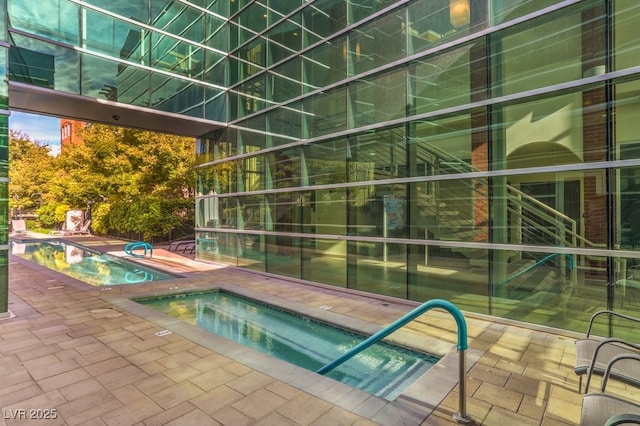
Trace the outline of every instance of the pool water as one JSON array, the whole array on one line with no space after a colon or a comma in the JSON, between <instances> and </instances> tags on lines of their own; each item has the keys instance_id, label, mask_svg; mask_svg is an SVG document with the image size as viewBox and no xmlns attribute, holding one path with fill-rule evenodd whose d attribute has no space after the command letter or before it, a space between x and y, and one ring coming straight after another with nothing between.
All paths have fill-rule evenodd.
<instances>
[{"instance_id":1,"label":"pool water","mask_svg":"<svg viewBox=\"0 0 640 426\"><path fill-rule=\"evenodd\" d=\"M163 280L176 278L175 276L155 270L109 255L99 253L77 245L57 240L38 240L34 241L11 241L11 253L15 255L94 286L120 285Z\"/></svg>"},{"instance_id":2,"label":"pool water","mask_svg":"<svg viewBox=\"0 0 640 426\"><path fill-rule=\"evenodd\" d=\"M139 299L135 301L213 333L314 372L367 338L302 316L222 291L196 293ZM386 399L392 401L439 360L432 356L384 343L377 343L329 372L326 376Z\"/></svg>"}]
</instances>

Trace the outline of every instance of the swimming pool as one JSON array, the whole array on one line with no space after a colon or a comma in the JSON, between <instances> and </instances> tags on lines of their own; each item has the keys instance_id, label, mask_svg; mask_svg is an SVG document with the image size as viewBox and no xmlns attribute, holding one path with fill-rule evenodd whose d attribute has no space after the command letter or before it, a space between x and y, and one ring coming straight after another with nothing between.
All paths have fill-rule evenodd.
<instances>
[{"instance_id":1,"label":"swimming pool","mask_svg":"<svg viewBox=\"0 0 640 426\"><path fill-rule=\"evenodd\" d=\"M11 242L11 253L15 255L94 286L101 286L131 284L172 279L177 277L153 269L106 254L97 252L84 247L60 240L20 240Z\"/></svg>"},{"instance_id":2,"label":"swimming pool","mask_svg":"<svg viewBox=\"0 0 640 426\"><path fill-rule=\"evenodd\" d=\"M134 299L139 303L241 344L309 370L315 371L364 340L366 337L296 314L220 290ZM326 376L385 399L392 401L439 360L435 357L386 343L377 343L325 375Z\"/></svg>"}]
</instances>

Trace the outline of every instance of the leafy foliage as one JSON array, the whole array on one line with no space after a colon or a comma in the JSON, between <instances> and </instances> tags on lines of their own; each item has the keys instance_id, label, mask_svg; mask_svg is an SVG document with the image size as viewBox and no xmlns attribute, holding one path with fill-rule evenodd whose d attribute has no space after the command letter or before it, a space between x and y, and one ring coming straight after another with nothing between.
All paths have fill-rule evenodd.
<instances>
[{"instance_id":1,"label":"leafy foliage","mask_svg":"<svg viewBox=\"0 0 640 426\"><path fill-rule=\"evenodd\" d=\"M87 209L90 205L93 232L106 234L111 230L122 232L139 232L147 239L165 234L182 226L185 220L193 219L195 170L194 139L131 129L127 129L89 123L81 133L82 143L77 143L64 147L60 156L56 158L49 155L48 148L29 140L28 136L12 132L10 136L11 178L10 191L19 195L13 201L14 205L35 210L39 204L43 204L37 211L43 226L63 222L65 212L70 209ZM32 200L32 193L40 194L38 200Z\"/></svg>"}]
</instances>

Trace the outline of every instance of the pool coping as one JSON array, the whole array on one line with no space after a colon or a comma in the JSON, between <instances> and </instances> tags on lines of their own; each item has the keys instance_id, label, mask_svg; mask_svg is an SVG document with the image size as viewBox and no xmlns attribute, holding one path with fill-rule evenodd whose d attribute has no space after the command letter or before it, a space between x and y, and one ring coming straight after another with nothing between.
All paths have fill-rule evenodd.
<instances>
[{"instance_id":1,"label":"pool coping","mask_svg":"<svg viewBox=\"0 0 640 426\"><path fill-rule=\"evenodd\" d=\"M412 384L392 402L303 368L270 356L207 331L136 302L135 299L191 293L217 291L225 291L246 297L336 326L370 336L381 329L380 325L338 313L324 307L316 308L273 295L261 293L231 284L218 284L206 286L156 286L150 283L133 286L116 286L119 294L100 294L101 299L121 309L154 323L168 332L175 333L215 352L232 359L326 401L382 424L421 424L458 384L460 361L456 346L430 337L416 339L417 334L399 330L383 340L405 347L441 357L438 362ZM465 351L467 373L481 357L481 351L471 349Z\"/></svg>"}]
</instances>

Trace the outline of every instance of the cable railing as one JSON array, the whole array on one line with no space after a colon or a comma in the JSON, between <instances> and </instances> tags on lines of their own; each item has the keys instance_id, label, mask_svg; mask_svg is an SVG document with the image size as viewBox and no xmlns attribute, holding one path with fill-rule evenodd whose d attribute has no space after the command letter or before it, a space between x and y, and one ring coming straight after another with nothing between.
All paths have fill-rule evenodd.
<instances>
[{"instance_id":1,"label":"cable railing","mask_svg":"<svg viewBox=\"0 0 640 426\"><path fill-rule=\"evenodd\" d=\"M459 411L454 414L454 419L459 423L467 423L471 422L471 418L466 414L466 363L465 352L468 348L468 341L466 322L460 310L454 305L446 300L438 299L433 299L426 302L385 327L373 335L332 361L317 370L316 373L324 375L336 367L340 365L397 330L430 309L437 308L441 308L447 310L454 318L457 324L458 330L457 348L459 355Z\"/></svg>"}]
</instances>

